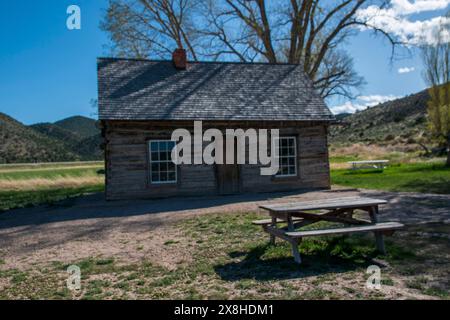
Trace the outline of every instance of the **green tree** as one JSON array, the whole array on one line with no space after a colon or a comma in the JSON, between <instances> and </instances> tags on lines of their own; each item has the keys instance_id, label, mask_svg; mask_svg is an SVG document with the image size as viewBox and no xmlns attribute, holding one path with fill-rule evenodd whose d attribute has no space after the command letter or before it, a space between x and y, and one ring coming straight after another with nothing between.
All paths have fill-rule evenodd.
<instances>
[{"instance_id":1,"label":"green tree","mask_svg":"<svg viewBox=\"0 0 450 320\"><path fill-rule=\"evenodd\" d=\"M432 134L438 141L445 144L447 148L447 159L446 164L450 167L450 23L444 19L441 26L437 31L435 37L435 43L422 47L422 56L425 68L424 73L424 79L430 87L429 92L431 97L428 103L428 117L429 127Z\"/></svg>"}]
</instances>

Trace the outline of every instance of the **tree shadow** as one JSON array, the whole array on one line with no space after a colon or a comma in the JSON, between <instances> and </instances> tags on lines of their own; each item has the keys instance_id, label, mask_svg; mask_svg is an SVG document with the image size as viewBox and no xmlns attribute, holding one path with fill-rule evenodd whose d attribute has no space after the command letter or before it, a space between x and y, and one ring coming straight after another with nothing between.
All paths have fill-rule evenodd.
<instances>
[{"instance_id":1,"label":"tree shadow","mask_svg":"<svg viewBox=\"0 0 450 320\"><path fill-rule=\"evenodd\" d=\"M216 265L214 269L221 279L227 281L237 281L247 279L259 280L263 281L304 278L329 274L337 274L368 267L369 265L378 264L373 259L379 255L375 249L370 249L365 252L356 252L351 243L345 244L347 237L343 237L337 237L327 240L326 244L323 248L310 250L300 246L300 250L302 258L302 264L298 265L290 254L286 254L286 250L290 251L290 247L277 245L273 246L269 244L260 245L253 248L249 251L234 251L229 253L229 256L234 259L243 257L243 259L237 262L235 261ZM265 258L267 251L277 246L285 249L285 254ZM370 248L374 246L373 242L367 244L366 248ZM337 247L340 247L339 252L335 252Z\"/></svg>"},{"instance_id":2,"label":"tree shadow","mask_svg":"<svg viewBox=\"0 0 450 320\"><path fill-rule=\"evenodd\" d=\"M442 178L431 180L427 179L425 180L419 179L413 180L403 184L401 184L399 189L412 190L423 193L446 194L450 194L450 183L448 179Z\"/></svg>"}]
</instances>

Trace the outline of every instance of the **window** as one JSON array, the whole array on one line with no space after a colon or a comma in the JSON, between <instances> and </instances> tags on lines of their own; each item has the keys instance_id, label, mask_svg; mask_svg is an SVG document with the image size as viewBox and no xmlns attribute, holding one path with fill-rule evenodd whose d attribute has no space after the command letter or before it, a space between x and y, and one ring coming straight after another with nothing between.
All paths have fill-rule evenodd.
<instances>
[{"instance_id":1,"label":"window","mask_svg":"<svg viewBox=\"0 0 450 320\"><path fill-rule=\"evenodd\" d=\"M297 162L296 141L296 137L279 137L279 150L278 154L279 162L279 170L276 175L277 177L296 176L297 174Z\"/></svg>"},{"instance_id":2,"label":"window","mask_svg":"<svg viewBox=\"0 0 450 320\"><path fill-rule=\"evenodd\" d=\"M150 173L151 183L157 184L172 183L176 182L177 178L176 165L172 162L171 153L172 150L175 145L175 141L165 140L153 140L149 142L150 162Z\"/></svg>"}]
</instances>

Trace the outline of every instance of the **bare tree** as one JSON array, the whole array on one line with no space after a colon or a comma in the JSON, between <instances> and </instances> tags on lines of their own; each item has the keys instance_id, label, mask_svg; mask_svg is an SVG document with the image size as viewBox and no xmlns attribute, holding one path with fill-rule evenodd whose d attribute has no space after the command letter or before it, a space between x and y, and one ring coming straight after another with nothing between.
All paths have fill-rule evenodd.
<instances>
[{"instance_id":1,"label":"bare tree","mask_svg":"<svg viewBox=\"0 0 450 320\"><path fill-rule=\"evenodd\" d=\"M430 87L429 91L431 99L428 104L428 118L429 126L433 135L438 139L445 142L447 147L447 158L446 165L450 167L450 22L442 23L441 27L437 32L436 37L436 43L428 45L422 47L422 56L425 68L423 76L425 80ZM450 13L447 15L450 17Z\"/></svg>"},{"instance_id":2,"label":"bare tree","mask_svg":"<svg viewBox=\"0 0 450 320\"><path fill-rule=\"evenodd\" d=\"M197 34L194 24L194 19L195 9L198 3L197 0L134 0L130 1L110 0L108 9L106 15L101 24L101 28L109 33L113 46L114 53L123 56L142 58L151 56L166 57L172 53L174 47L186 48L192 59L197 60L197 56L195 50Z\"/></svg>"},{"instance_id":3,"label":"bare tree","mask_svg":"<svg viewBox=\"0 0 450 320\"><path fill-rule=\"evenodd\" d=\"M196 61L198 57L211 60L236 60L244 62L263 61L270 63L286 62L301 64L324 98L336 95L352 98L354 89L363 84L363 79L354 71L352 58L344 49L347 40L357 32L358 28L368 28L385 36L391 42L393 49L399 42L396 38L371 24L372 17L359 15L357 11L374 3L382 7L388 4L386 0L205 0L110 0L109 9L102 26L109 34L117 52L122 55L167 57L172 51L174 46L186 48L191 57Z\"/></svg>"}]
</instances>

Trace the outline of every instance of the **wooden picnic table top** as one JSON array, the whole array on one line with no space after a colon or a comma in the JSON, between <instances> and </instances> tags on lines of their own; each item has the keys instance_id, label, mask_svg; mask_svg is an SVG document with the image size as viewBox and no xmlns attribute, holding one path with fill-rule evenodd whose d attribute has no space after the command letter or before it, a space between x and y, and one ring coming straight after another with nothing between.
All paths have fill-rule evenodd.
<instances>
[{"instance_id":1,"label":"wooden picnic table top","mask_svg":"<svg viewBox=\"0 0 450 320\"><path fill-rule=\"evenodd\" d=\"M343 197L339 198L335 198L316 200L271 204L260 205L259 207L273 212L284 213L303 211L311 210L330 209L352 208L356 208L369 207L387 203L387 200L369 198L365 197Z\"/></svg>"},{"instance_id":2,"label":"wooden picnic table top","mask_svg":"<svg viewBox=\"0 0 450 320\"><path fill-rule=\"evenodd\" d=\"M348 163L353 164L364 164L381 163L387 163L390 161L388 160L362 160L360 161L348 161Z\"/></svg>"}]
</instances>

